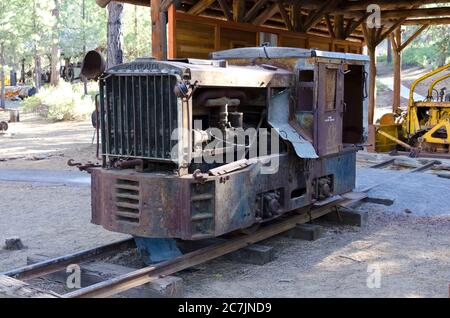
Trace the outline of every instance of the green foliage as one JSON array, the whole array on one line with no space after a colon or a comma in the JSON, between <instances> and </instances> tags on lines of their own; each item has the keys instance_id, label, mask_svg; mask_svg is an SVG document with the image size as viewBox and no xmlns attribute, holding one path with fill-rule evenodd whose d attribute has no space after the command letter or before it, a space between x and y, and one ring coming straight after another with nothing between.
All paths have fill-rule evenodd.
<instances>
[{"instance_id":1,"label":"green foliage","mask_svg":"<svg viewBox=\"0 0 450 318\"><path fill-rule=\"evenodd\" d=\"M433 65L435 68L443 65L450 59L450 26L446 25L436 25L431 27L425 31L408 46L403 52L402 57L404 66L420 66ZM407 38L415 31L416 27L407 27L404 33L404 38Z\"/></svg>"},{"instance_id":2,"label":"green foliage","mask_svg":"<svg viewBox=\"0 0 450 318\"><path fill-rule=\"evenodd\" d=\"M406 48L403 52L402 57L402 66L409 67L421 66L423 67L427 65L433 64L436 58L436 54L435 50L431 47L415 47L411 46Z\"/></svg>"},{"instance_id":3,"label":"green foliage","mask_svg":"<svg viewBox=\"0 0 450 318\"><path fill-rule=\"evenodd\" d=\"M376 86L377 92L381 92L390 91L389 87L382 83L378 80L376 80Z\"/></svg>"},{"instance_id":4,"label":"green foliage","mask_svg":"<svg viewBox=\"0 0 450 318\"><path fill-rule=\"evenodd\" d=\"M150 9L146 7L125 5L124 24L124 58L129 61L139 57L151 55L151 32Z\"/></svg>"},{"instance_id":5,"label":"green foliage","mask_svg":"<svg viewBox=\"0 0 450 318\"><path fill-rule=\"evenodd\" d=\"M388 55L385 54L377 56L377 63L387 63L387 56Z\"/></svg>"},{"instance_id":6,"label":"green foliage","mask_svg":"<svg viewBox=\"0 0 450 318\"><path fill-rule=\"evenodd\" d=\"M95 104L91 96L83 94L83 89L82 85L74 85L61 81L57 87L48 86L41 89L39 93L22 101L21 106L24 111L38 113L39 115L52 121L82 120L88 118L95 108Z\"/></svg>"},{"instance_id":7,"label":"green foliage","mask_svg":"<svg viewBox=\"0 0 450 318\"><path fill-rule=\"evenodd\" d=\"M61 53L73 62L81 61L84 52L98 48L106 48L107 34L107 9L99 7L94 0L67 0L61 1L60 14L58 29L54 30L56 23L52 11L55 7L55 0L0 0L0 43L5 43L5 63L19 71L22 59L25 59L26 70L34 70L34 64L33 57L37 54L42 58L42 67L45 71L49 68L52 43L52 35L57 31ZM143 55L150 55L151 47L151 31L150 8L126 4L124 18L124 56L127 61Z\"/></svg>"}]
</instances>

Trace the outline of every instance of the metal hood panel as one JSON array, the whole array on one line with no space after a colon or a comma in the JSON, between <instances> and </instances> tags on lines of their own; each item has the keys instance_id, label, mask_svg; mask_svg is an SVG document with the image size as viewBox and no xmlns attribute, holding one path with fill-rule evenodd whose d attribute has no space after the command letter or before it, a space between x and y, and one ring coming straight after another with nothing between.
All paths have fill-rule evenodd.
<instances>
[{"instance_id":1,"label":"metal hood panel","mask_svg":"<svg viewBox=\"0 0 450 318\"><path fill-rule=\"evenodd\" d=\"M319 158L312 144L300 135L289 123L289 102L290 90L288 89L271 98L268 113L268 122L278 133L282 139L289 141L293 146L297 156L301 158L312 159Z\"/></svg>"}]
</instances>

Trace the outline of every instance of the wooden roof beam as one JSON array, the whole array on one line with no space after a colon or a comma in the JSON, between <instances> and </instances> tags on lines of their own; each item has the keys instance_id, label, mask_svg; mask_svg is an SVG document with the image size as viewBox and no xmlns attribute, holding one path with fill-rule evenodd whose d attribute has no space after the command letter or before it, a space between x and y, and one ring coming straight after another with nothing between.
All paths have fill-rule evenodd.
<instances>
[{"instance_id":1,"label":"wooden roof beam","mask_svg":"<svg viewBox=\"0 0 450 318\"><path fill-rule=\"evenodd\" d=\"M415 0L411 1L401 0L365 0L363 1L355 1L351 2L347 1L347 4L341 6L341 9L349 11L353 11L366 10L367 6L371 4L376 4L380 6L382 10L392 10L398 8L404 7L406 8L412 5L421 5L439 3L448 3L448 0Z\"/></svg>"},{"instance_id":2,"label":"wooden roof beam","mask_svg":"<svg viewBox=\"0 0 450 318\"><path fill-rule=\"evenodd\" d=\"M214 3L217 0L200 0L192 7L187 11L188 14L197 15L198 15L201 13Z\"/></svg>"},{"instance_id":3,"label":"wooden roof beam","mask_svg":"<svg viewBox=\"0 0 450 318\"><path fill-rule=\"evenodd\" d=\"M336 37L332 23L329 15L327 13L325 16L325 19L328 31L330 35L334 40Z\"/></svg>"},{"instance_id":4,"label":"wooden roof beam","mask_svg":"<svg viewBox=\"0 0 450 318\"><path fill-rule=\"evenodd\" d=\"M255 19L261 8L267 4L268 0L259 0L261 1L256 1L252 8L246 13L243 19L244 22L251 22L251 20Z\"/></svg>"},{"instance_id":5,"label":"wooden roof beam","mask_svg":"<svg viewBox=\"0 0 450 318\"><path fill-rule=\"evenodd\" d=\"M293 24L286 10L282 1L278 0L277 2L279 11L287 28L289 31L293 31Z\"/></svg>"},{"instance_id":6,"label":"wooden roof beam","mask_svg":"<svg viewBox=\"0 0 450 318\"><path fill-rule=\"evenodd\" d=\"M450 17L445 17L447 18L441 18L421 19L408 19L403 22L402 25L425 25L423 24L432 25L443 25L450 24Z\"/></svg>"},{"instance_id":7,"label":"wooden roof beam","mask_svg":"<svg viewBox=\"0 0 450 318\"><path fill-rule=\"evenodd\" d=\"M279 11L279 9L277 3L273 3L270 7L266 8L261 14L254 19L253 23L257 25L261 25L263 24L274 15Z\"/></svg>"},{"instance_id":8,"label":"wooden roof beam","mask_svg":"<svg viewBox=\"0 0 450 318\"><path fill-rule=\"evenodd\" d=\"M300 1L296 1L291 7L291 15L292 23L294 31L300 31L302 28L303 24L303 20L302 7Z\"/></svg>"},{"instance_id":9,"label":"wooden roof beam","mask_svg":"<svg viewBox=\"0 0 450 318\"><path fill-rule=\"evenodd\" d=\"M302 31L306 32L310 29L317 23L321 20L323 19L325 14L328 13L342 1L340 0L327 0L317 11L310 14L310 15L305 22L303 26L303 30Z\"/></svg>"},{"instance_id":10,"label":"wooden roof beam","mask_svg":"<svg viewBox=\"0 0 450 318\"><path fill-rule=\"evenodd\" d=\"M371 13L367 13L365 14L357 20L355 21L352 20L348 21L345 29L344 32L346 38L350 36L367 18L370 14Z\"/></svg>"},{"instance_id":11,"label":"wooden roof beam","mask_svg":"<svg viewBox=\"0 0 450 318\"><path fill-rule=\"evenodd\" d=\"M430 26L428 25L423 25L417 29L406 41L399 46L398 47L398 51L400 52L404 49L415 39L426 29Z\"/></svg>"},{"instance_id":12,"label":"wooden roof beam","mask_svg":"<svg viewBox=\"0 0 450 318\"><path fill-rule=\"evenodd\" d=\"M414 9L402 10L389 10L380 12L383 19L390 18L396 18L409 17L407 18L415 17L419 17L450 16L450 7L441 7L437 8Z\"/></svg>"},{"instance_id":13,"label":"wooden roof beam","mask_svg":"<svg viewBox=\"0 0 450 318\"><path fill-rule=\"evenodd\" d=\"M233 0L233 20L237 22L242 22L244 18L246 7L246 0Z\"/></svg>"},{"instance_id":14,"label":"wooden roof beam","mask_svg":"<svg viewBox=\"0 0 450 318\"><path fill-rule=\"evenodd\" d=\"M339 10L350 11L365 11L370 4L376 4L380 6L382 10L391 10L401 8L407 8L413 5L421 5L437 3L448 3L448 0L414 0L410 1L404 0L362 0L360 1L346 1L339 5ZM301 2L302 6L307 8L316 10L320 8L323 1L313 0L286 0L285 3L293 4L297 2Z\"/></svg>"},{"instance_id":15,"label":"wooden roof beam","mask_svg":"<svg viewBox=\"0 0 450 318\"><path fill-rule=\"evenodd\" d=\"M233 14L230 7L229 6L226 0L217 0L225 16L228 21L233 21Z\"/></svg>"},{"instance_id":16,"label":"wooden roof beam","mask_svg":"<svg viewBox=\"0 0 450 318\"><path fill-rule=\"evenodd\" d=\"M374 39L374 43L375 47L379 45L387 36L403 23L406 19L407 18L400 18L396 23L392 25L389 29L382 34L380 34L376 37Z\"/></svg>"}]
</instances>

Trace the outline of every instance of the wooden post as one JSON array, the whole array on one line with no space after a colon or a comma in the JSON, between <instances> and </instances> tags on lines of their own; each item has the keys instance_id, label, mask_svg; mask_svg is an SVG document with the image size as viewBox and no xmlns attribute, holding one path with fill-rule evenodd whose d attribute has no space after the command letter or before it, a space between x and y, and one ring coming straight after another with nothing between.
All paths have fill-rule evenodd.
<instances>
[{"instance_id":1,"label":"wooden post","mask_svg":"<svg viewBox=\"0 0 450 318\"><path fill-rule=\"evenodd\" d=\"M369 88L368 115L368 122L369 126L373 124L376 98L376 71L377 73L376 64L376 48L371 45L369 46L368 47L368 51L370 59L369 76Z\"/></svg>"},{"instance_id":2,"label":"wooden post","mask_svg":"<svg viewBox=\"0 0 450 318\"><path fill-rule=\"evenodd\" d=\"M401 35L401 27L398 27L394 32L393 36L391 38L393 48L394 62L393 71L394 75L393 94L393 102L392 109L394 113L397 111L400 106L400 101L401 79L401 53L400 46L402 42Z\"/></svg>"},{"instance_id":3,"label":"wooden post","mask_svg":"<svg viewBox=\"0 0 450 318\"><path fill-rule=\"evenodd\" d=\"M375 29L368 29L366 23L361 24L365 39L365 42L368 50L368 54L370 58L369 71L369 80L368 87L369 85L368 100L368 117L369 137L369 141L371 137L370 134L371 126L373 125L374 117L375 106L376 96L376 52L377 40L375 37Z\"/></svg>"},{"instance_id":4,"label":"wooden post","mask_svg":"<svg viewBox=\"0 0 450 318\"><path fill-rule=\"evenodd\" d=\"M166 14L160 10L161 6L161 0L151 0L151 9L152 31L152 55L155 59L160 60L167 60L167 49Z\"/></svg>"},{"instance_id":5,"label":"wooden post","mask_svg":"<svg viewBox=\"0 0 450 318\"><path fill-rule=\"evenodd\" d=\"M175 32L176 28L176 8L174 4L171 4L169 8L168 9L168 56L171 60L172 59L176 58L176 48L177 46L176 41L176 36Z\"/></svg>"},{"instance_id":6,"label":"wooden post","mask_svg":"<svg viewBox=\"0 0 450 318\"><path fill-rule=\"evenodd\" d=\"M334 35L339 39L345 39L344 30L344 16L342 15L335 15L334 18Z\"/></svg>"}]
</instances>

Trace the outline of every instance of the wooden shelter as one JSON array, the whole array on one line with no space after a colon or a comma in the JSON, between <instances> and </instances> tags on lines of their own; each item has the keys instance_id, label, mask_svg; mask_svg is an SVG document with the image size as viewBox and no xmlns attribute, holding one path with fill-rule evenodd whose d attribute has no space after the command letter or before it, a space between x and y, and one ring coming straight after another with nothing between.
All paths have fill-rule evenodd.
<instances>
[{"instance_id":1,"label":"wooden shelter","mask_svg":"<svg viewBox=\"0 0 450 318\"><path fill-rule=\"evenodd\" d=\"M394 53L394 109L398 108L400 103L401 67L401 51L416 37L431 24L450 24L450 5L450 1L430 0L411 1L397 0L118 0L122 2L151 7L152 29L152 55L158 59L187 57L200 58L207 58L209 52L239 47L258 46L268 42L270 45L305 48L315 48L323 50L352 53L362 53L365 45L371 60L369 78L369 124L373 123L376 89L376 65L375 48L389 36L392 42ZM418 25L417 32L402 42L401 25ZM111 0L96 0L99 5L105 7ZM425 6L438 3L438 6Z\"/></svg>"}]
</instances>

